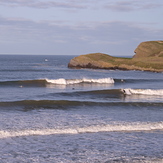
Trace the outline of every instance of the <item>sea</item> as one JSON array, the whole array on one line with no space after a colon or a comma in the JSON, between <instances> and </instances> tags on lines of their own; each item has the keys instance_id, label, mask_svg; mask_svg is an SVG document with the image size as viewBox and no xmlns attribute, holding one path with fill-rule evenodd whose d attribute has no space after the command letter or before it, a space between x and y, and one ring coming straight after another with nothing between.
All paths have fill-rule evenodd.
<instances>
[{"instance_id":1,"label":"sea","mask_svg":"<svg viewBox=\"0 0 163 163\"><path fill-rule=\"evenodd\" d=\"M68 63L75 56L43 55L0 55L0 163L163 163L163 73L159 73L143 71L101 70L103 69L68 69Z\"/></svg>"}]
</instances>

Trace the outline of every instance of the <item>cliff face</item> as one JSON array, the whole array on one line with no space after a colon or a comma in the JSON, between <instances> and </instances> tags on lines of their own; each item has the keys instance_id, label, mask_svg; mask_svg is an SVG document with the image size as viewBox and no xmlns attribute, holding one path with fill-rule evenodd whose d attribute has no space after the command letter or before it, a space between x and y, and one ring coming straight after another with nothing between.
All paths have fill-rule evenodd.
<instances>
[{"instance_id":1,"label":"cliff face","mask_svg":"<svg viewBox=\"0 0 163 163\"><path fill-rule=\"evenodd\" d=\"M163 41L149 41L147 42L143 42L139 44L139 45L135 50L136 55L132 58L148 57L163 57Z\"/></svg>"},{"instance_id":2,"label":"cliff face","mask_svg":"<svg viewBox=\"0 0 163 163\"><path fill-rule=\"evenodd\" d=\"M113 57L109 55L101 53L95 53L83 55L81 55L72 59L71 60L68 65L69 68L83 68L102 69L112 69L131 70L139 70L161 72L163 72L163 41L151 41L147 42L143 42L135 49L135 53L137 53L132 57L134 58L127 58Z\"/></svg>"}]
</instances>

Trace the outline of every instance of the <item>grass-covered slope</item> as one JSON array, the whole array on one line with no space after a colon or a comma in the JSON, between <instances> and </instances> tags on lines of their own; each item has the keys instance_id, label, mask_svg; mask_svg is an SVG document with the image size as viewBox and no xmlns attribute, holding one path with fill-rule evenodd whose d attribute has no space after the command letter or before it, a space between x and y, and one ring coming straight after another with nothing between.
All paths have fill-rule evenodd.
<instances>
[{"instance_id":1,"label":"grass-covered slope","mask_svg":"<svg viewBox=\"0 0 163 163\"><path fill-rule=\"evenodd\" d=\"M135 54L134 58L151 57L163 57L163 41L147 41L149 42L144 42L139 45L135 50L136 56Z\"/></svg>"},{"instance_id":2,"label":"grass-covered slope","mask_svg":"<svg viewBox=\"0 0 163 163\"><path fill-rule=\"evenodd\" d=\"M87 68L106 69L112 69L131 70L141 70L148 71L163 72L163 41L151 41L149 42L144 42L142 43L136 48L135 53L136 53L133 58L127 58L113 57L109 55L101 53L95 53L83 55L81 55L72 59L68 65L69 68Z\"/></svg>"}]
</instances>

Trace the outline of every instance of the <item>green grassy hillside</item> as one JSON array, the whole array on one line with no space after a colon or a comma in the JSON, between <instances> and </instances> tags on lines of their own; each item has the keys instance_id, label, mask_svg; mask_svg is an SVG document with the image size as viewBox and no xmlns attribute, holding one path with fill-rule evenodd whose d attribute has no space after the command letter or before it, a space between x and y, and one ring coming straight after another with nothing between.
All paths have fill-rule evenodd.
<instances>
[{"instance_id":1,"label":"green grassy hillside","mask_svg":"<svg viewBox=\"0 0 163 163\"><path fill-rule=\"evenodd\" d=\"M89 68L108 69L112 69L131 70L152 71L159 72L163 72L163 41L151 41L149 42L145 42L141 43L136 49L135 52L136 54L132 57L134 58L129 58L113 57L109 55L101 53L95 53L83 55L81 55L72 59L68 65L68 67L73 68Z\"/></svg>"}]
</instances>

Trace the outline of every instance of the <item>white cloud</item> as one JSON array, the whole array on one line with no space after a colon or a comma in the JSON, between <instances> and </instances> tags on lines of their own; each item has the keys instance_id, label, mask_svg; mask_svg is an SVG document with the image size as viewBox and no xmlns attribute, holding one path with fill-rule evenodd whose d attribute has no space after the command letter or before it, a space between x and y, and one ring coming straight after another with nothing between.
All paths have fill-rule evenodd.
<instances>
[{"instance_id":1,"label":"white cloud","mask_svg":"<svg viewBox=\"0 0 163 163\"><path fill-rule=\"evenodd\" d=\"M72 8L79 9L86 8L86 6L82 3L78 3L75 1L68 1L68 2L64 0L60 0L60 1L53 0L49 1L50 0L45 1L37 0L0 0L0 5L2 5L10 7L30 7L43 9L50 8L58 7L61 8Z\"/></svg>"},{"instance_id":2,"label":"white cloud","mask_svg":"<svg viewBox=\"0 0 163 163\"><path fill-rule=\"evenodd\" d=\"M79 1L73 0L68 0L70 1L64 0L0 0L0 5L4 6L13 7L27 7L40 9L57 8L76 9L85 9L90 8L95 9L104 7L104 8L116 11L125 12L137 10L147 9L151 9L158 8L163 6L163 4L162 0L154 0L156 1L150 0L126 0L112 0L108 1L106 0L101 1L95 0L77 0Z\"/></svg>"},{"instance_id":3,"label":"white cloud","mask_svg":"<svg viewBox=\"0 0 163 163\"><path fill-rule=\"evenodd\" d=\"M163 1L161 0L154 0L156 1L150 0L131 0L133 1L125 0L126 1L120 0L116 0L114 1L110 1L106 3L105 8L116 11L122 12L126 12L138 10L151 9L153 9L163 7Z\"/></svg>"},{"instance_id":4,"label":"white cloud","mask_svg":"<svg viewBox=\"0 0 163 163\"><path fill-rule=\"evenodd\" d=\"M88 24L83 25L83 28L79 28L69 25L59 24L46 21L47 22L36 22L24 19L18 19L8 18L8 19L0 17L0 27L1 49L1 53L13 53L23 53L27 52L33 54L33 53L42 54L53 54L54 50L58 54L73 54L75 55L93 52L101 52L108 53L112 55L132 55L136 47L140 42L150 40L160 40L163 36L163 30L149 30L132 25L127 22L109 22ZM6 46L11 47L7 49Z\"/></svg>"}]
</instances>

